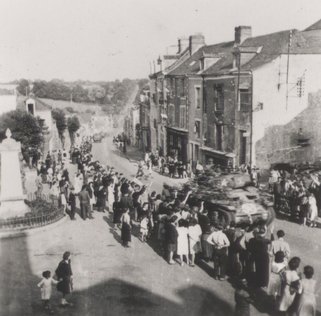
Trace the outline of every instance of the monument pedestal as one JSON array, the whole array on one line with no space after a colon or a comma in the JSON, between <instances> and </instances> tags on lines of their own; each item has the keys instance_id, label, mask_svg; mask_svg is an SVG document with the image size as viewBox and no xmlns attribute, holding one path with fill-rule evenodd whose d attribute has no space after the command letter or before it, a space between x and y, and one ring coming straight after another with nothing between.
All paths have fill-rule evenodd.
<instances>
[{"instance_id":1,"label":"monument pedestal","mask_svg":"<svg viewBox=\"0 0 321 316\"><path fill-rule=\"evenodd\" d=\"M23 215L29 211L30 211L28 206L25 204L23 200L20 200L16 201L1 201L0 212L0 217L1 219L5 219L14 217L18 217L25 216Z\"/></svg>"},{"instance_id":2,"label":"monument pedestal","mask_svg":"<svg viewBox=\"0 0 321 316\"><path fill-rule=\"evenodd\" d=\"M29 209L27 205L24 202L25 197L23 193L22 179L21 175L20 162L19 155L21 151L21 146L20 142L18 142L11 138L11 133L9 128L6 133L7 138L0 144L1 166L1 177L0 184L1 182L0 195L0 218L4 219L17 216L22 217Z\"/></svg>"}]
</instances>

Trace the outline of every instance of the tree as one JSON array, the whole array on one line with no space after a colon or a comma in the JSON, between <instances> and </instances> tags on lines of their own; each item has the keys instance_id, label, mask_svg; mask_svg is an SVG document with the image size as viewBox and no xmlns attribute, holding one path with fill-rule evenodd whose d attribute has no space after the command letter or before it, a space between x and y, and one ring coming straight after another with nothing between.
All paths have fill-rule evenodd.
<instances>
[{"instance_id":1,"label":"tree","mask_svg":"<svg viewBox=\"0 0 321 316\"><path fill-rule=\"evenodd\" d=\"M0 137L2 141L5 137L5 133L8 127L12 133L12 137L16 140L21 142L22 152L24 159L28 162L28 154L30 149L34 151L40 150L44 140L42 129L40 125L39 120L30 114L24 111L18 110L14 110L6 113L0 116L0 127L1 125L0 133Z\"/></svg>"},{"instance_id":2,"label":"tree","mask_svg":"<svg viewBox=\"0 0 321 316\"><path fill-rule=\"evenodd\" d=\"M58 131L60 138L64 137L63 136L63 134L67 126L66 123L66 119L65 114L63 110L56 108L58 109L53 109L51 113L52 113L52 118L55 120Z\"/></svg>"},{"instance_id":3,"label":"tree","mask_svg":"<svg viewBox=\"0 0 321 316\"><path fill-rule=\"evenodd\" d=\"M81 85L78 84L72 88L72 97L74 102L90 102L90 100L88 96L88 90L83 88Z\"/></svg>"},{"instance_id":4,"label":"tree","mask_svg":"<svg viewBox=\"0 0 321 316\"><path fill-rule=\"evenodd\" d=\"M36 97L41 98L48 98L47 86L47 82L43 80L38 80L34 82L33 85L32 91Z\"/></svg>"},{"instance_id":5,"label":"tree","mask_svg":"<svg viewBox=\"0 0 321 316\"><path fill-rule=\"evenodd\" d=\"M20 94L25 96L26 95L30 92L30 90L29 81L25 79L20 79L18 83L17 90Z\"/></svg>"},{"instance_id":6,"label":"tree","mask_svg":"<svg viewBox=\"0 0 321 316\"><path fill-rule=\"evenodd\" d=\"M68 118L67 123L69 134L70 135L71 143L74 143L74 138L75 134L78 130L80 127L80 123L78 118L75 114L74 116Z\"/></svg>"}]
</instances>

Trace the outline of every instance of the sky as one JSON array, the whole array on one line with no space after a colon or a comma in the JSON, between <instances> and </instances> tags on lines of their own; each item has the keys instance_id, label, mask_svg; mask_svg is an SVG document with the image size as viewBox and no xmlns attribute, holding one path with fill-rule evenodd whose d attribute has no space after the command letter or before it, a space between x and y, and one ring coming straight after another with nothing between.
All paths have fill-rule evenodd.
<instances>
[{"instance_id":1,"label":"sky","mask_svg":"<svg viewBox=\"0 0 321 316\"><path fill-rule=\"evenodd\" d=\"M0 82L5 82L21 78L50 80L54 78L68 81L73 80L111 80L127 78L146 78L150 71L150 62L157 59L160 54L173 51L179 37L186 36L197 33L204 33L206 45L234 39L234 27L240 25L251 25L253 36L294 28L301 30L321 19L321 0L315 0L168 0L0 0Z\"/></svg>"}]
</instances>

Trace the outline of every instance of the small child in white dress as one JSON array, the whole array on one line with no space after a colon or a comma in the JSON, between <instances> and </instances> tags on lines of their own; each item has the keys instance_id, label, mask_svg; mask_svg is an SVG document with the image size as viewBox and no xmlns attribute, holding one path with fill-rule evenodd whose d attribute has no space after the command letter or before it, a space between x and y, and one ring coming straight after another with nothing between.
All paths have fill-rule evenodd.
<instances>
[{"instance_id":1,"label":"small child in white dress","mask_svg":"<svg viewBox=\"0 0 321 316\"><path fill-rule=\"evenodd\" d=\"M146 242L147 240L148 232L148 228L149 220L147 216L145 215L141 221L140 224L140 238L142 242Z\"/></svg>"},{"instance_id":2,"label":"small child in white dress","mask_svg":"<svg viewBox=\"0 0 321 316\"><path fill-rule=\"evenodd\" d=\"M41 290L41 299L43 302L44 307L46 310L50 310L50 307L49 302L51 297L52 291L52 284L57 284L58 282L51 277L51 272L49 271L44 271L42 274L43 278L42 279L37 285Z\"/></svg>"}]
</instances>

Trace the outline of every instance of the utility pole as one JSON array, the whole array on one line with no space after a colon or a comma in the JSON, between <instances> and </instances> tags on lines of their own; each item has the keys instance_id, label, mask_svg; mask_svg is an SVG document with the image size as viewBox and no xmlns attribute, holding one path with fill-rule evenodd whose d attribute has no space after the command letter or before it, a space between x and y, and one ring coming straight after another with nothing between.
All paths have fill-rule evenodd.
<instances>
[{"instance_id":1,"label":"utility pole","mask_svg":"<svg viewBox=\"0 0 321 316\"><path fill-rule=\"evenodd\" d=\"M289 37L288 45L287 56L287 64L286 81L286 112L288 108L289 90L289 86L288 88L289 80L289 69L290 55L290 51L292 43L292 30L290 30Z\"/></svg>"}]
</instances>

